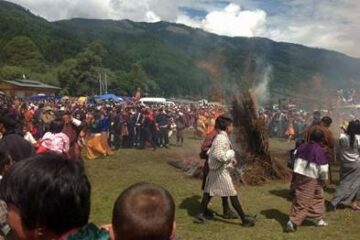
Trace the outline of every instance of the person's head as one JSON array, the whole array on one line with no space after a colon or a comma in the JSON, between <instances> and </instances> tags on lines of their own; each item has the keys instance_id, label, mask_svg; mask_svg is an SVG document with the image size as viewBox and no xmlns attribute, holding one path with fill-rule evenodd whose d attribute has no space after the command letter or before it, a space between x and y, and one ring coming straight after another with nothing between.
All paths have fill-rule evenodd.
<instances>
[{"instance_id":1,"label":"person's head","mask_svg":"<svg viewBox=\"0 0 360 240\"><path fill-rule=\"evenodd\" d=\"M64 125L64 121L60 118L58 118L56 119L50 123L49 131L54 134L62 132Z\"/></svg>"},{"instance_id":2,"label":"person's head","mask_svg":"<svg viewBox=\"0 0 360 240\"><path fill-rule=\"evenodd\" d=\"M173 198L168 191L161 187L150 183L139 183L131 186L121 193L114 205L112 221L114 236L115 240L148 240L152 239L161 240L168 240L175 234L175 225L174 221L175 215L175 206Z\"/></svg>"},{"instance_id":3,"label":"person's head","mask_svg":"<svg viewBox=\"0 0 360 240\"><path fill-rule=\"evenodd\" d=\"M322 131L318 129L317 129L313 131L310 136L310 140L317 143L322 143L324 141L325 137L323 131Z\"/></svg>"},{"instance_id":4,"label":"person's head","mask_svg":"<svg viewBox=\"0 0 360 240\"><path fill-rule=\"evenodd\" d=\"M4 113L0 118L0 132L3 133L11 131L16 129L17 127L17 122L14 118L10 113Z\"/></svg>"},{"instance_id":5,"label":"person's head","mask_svg":"<svg viewBox=\"0 0 360 240\"><path fill-rule=\"evenodd\" d=\"M19 240L31 240L40 239L44 240L53 239L71 230L82 227L87 224L90 210L90 184L83 168L80 164L74 161L67 160L58 155L45 154L36 156L16 163L4 176L0 188L0 198L5 201L8 207L8 223Z\"/></svg>"},{"instance_id":6,"label":"person's head","mask_svg":"<svg viewBox=\"0 0 360 240\"><path fill-rule=\"evenodd\" d=\"M65 111L62 118L63 118L64 125L65 124L70 124L72 120L72 116L70 112L69 111Z\"/></svg>"},{"instance_id":7,"label":"person's head","mask_svg":"<svg viewBox=\"0 0 360 240\"><path fill-rule=\"evenodd\" d=\"M320 125L328 128L330 127L332 123L332 119L328 116L325 116L321 119L320 124Z\"/></svg>"},{"instance_id":8,"label":"person's head","mask_svg":"<svg viewBox=\"0 0 360 240\"><path fill-rule=\"evenodd\" d=\"M351 148L354 148L355 136L356 135L360 135L360 121L358 120L353 120L355 121L350 121L348 126L346 132L349 136L350 138L350 144Z\"/></svg>"},{"instance_id":9,"label":"person's head","mask_svg":"<svg viewBox=\"0 0 360 240\"><path fill-rule=\"evenodd\" d=\"M226 131L229 135L232 132L233 128L233 123L232 119L224 116L219 116L215 121L215 129L222 131Z\"/></svg>"},{"instance_id":10,"label":"person's head","mask_svg":"<svg viewBox=\"0 0 360 240\"><path fill-rule=\"evenodd\" d=\"M0 174L1 176L10 169L11 165L12 165L12 161L10 155L8 153L1 151L0 152Z\"/></svg>"},{"instance_id":11,"label":"person's head","mask_svg":"<svg viewBox=\"0 0 360 240\"><path fill-rule=\"evenodd\" d=\"M305 143L305 140L300 138L296 140L295 144L295 148L297 148L301 145Z\"/></svg>"},{"instance_id":12,"label":"person's head","mask_svg":"<svg viewBox=\"0 0 360 240\"><path fill-rule=\"evenodd\" d=\"M313 114L313 119L319 119L320 121L321 116L321 112L319 111L314 111Z\"/></svg>"}]
</instances>

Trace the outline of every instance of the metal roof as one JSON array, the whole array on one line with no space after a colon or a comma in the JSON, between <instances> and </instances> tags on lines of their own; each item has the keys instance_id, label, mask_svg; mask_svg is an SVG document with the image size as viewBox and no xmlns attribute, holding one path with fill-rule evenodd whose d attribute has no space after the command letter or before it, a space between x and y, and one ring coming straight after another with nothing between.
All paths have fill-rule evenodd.
<instances>
[{"instance_id":1,"label":"metal roof","mask_svg":"<svg viewBox=\"0 0 360 240\"><path fill-rule=\"evenodd\" d=\"M54 86L43 83L37 81L31 80L3 80L3 81L8 83L11 84L22 87L28 87L39 88L56 89L61 89L61 88Z\"/></svg>"}]
</instances>

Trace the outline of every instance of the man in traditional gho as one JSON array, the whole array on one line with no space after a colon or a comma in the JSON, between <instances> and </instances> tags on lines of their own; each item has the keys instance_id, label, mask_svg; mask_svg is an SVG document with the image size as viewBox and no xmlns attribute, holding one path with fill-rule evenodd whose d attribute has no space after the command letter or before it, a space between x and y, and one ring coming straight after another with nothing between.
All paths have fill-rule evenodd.
<instances>
[{"instance_id":1,"label":"man in traditional gho","mask_svg":"<svg viewBox=\"0 0 360 240\"><path fill-rule=\"evenodd\" d=\"M203 176L202 185L201 189L204 190L206 182L207 177L209 172L209 162L208 164L209 157L208 152L211 147L214 140L220 131L219 128L219 123L221 119L222 118L217 118L215 121L215 125L213 131L207 135L203 142L201 146L200 158L205 160L203 168ZM223 211L223 218L226 219L235 219L237 218L236 214L232 211L231 210L229 206L228 198L227 196L225 197L221 197L222 201ZM212 212L210 211L206 208L206 209L202 215L206 218L212 218L213 216Z\"/></svg>"},{"instance_id":2,"label":"man in traditional gho","mask_svg":"<svg viewBox=\"0 0 360 240\"><path fill-rule=\"evenodd\" d=\"M329 225L323 220L323 215L325 211L325 205L324 192L323 188L328 177L328 172L329 168L327 156L322 146L325 138L324 133L318 129L312 132L309 142L300 146L297 151L294 166L293 184L294 196L288 222L286 228L287 232L294 232L302 223L307 217L315 220L317 226L321 227Z\"/></svg>"},{"instance_id":3,"label":"man in traditional gho","mask_svg":"<svg viewBox=\"0 0 360 240\"><path fill-rule=\"evenodd\" d=\"M205 184L200 213L197 217L200 224L206 222L206 211L212 197L216 196L225 197L229 197L232 205L242 222L243 226L250 227L255 225L256 217L246 215L238 198L237 192L231 178L230 172L237 163L235 159L235 152L232 147L229 137L233 130L232 119L223 116L218 117L218 128L219 132L214 139L208 152L209 158L209 172Z\"/></svg>"}]
</instances>

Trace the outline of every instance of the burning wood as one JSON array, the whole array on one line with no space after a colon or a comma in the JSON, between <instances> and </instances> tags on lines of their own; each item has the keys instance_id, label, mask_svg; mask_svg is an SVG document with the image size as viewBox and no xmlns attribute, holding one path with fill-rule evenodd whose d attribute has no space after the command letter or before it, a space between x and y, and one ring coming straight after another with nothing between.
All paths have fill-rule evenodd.
<instances>
[{"instance_id":1,"label":"burning wood","mask_svg":"<svg viewBox=\"0 0 360 240\"><path fill-rule=\"evenodd\" d=\"M265 120L258 116L256 105L256 98L252 91L246 91L241 94L241 96L233 100L233 109L234 125L235 129L234 133L236 145L241 146L238 148L241 159L243 160L241 164L244 169L243 181L251 185L256 185L264 183L272 179L283 179L289 176L285 167L278 163L273 159L269 150L269 139L267 126Z\"/></svg>"}]
</instances>

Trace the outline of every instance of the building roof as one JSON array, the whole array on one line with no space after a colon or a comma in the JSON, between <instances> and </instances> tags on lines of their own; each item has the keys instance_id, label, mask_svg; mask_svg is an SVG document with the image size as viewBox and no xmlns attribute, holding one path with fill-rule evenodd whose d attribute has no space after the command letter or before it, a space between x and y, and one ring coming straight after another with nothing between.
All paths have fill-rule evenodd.
<instances>
[{"instance_id":1,"label":"building roof","mask_svg":"<svg viewBox=\"0 0 360 240\"><path fill-rule=\"evenodd\" d=\"M21 87L37 88L52 89L61 89L61 88L51 85L50 85L36 81L32 80L3 80L3 81L8 83L11 84Z\"/></svg>"}]
</instances>

